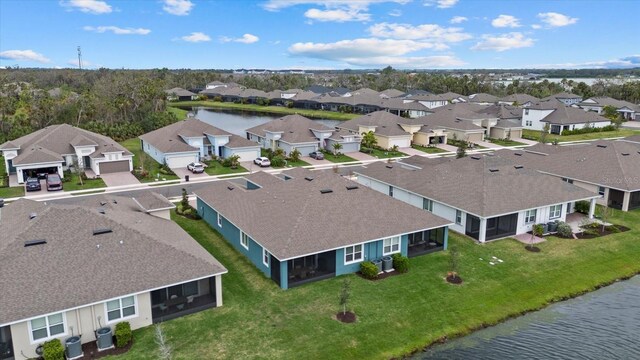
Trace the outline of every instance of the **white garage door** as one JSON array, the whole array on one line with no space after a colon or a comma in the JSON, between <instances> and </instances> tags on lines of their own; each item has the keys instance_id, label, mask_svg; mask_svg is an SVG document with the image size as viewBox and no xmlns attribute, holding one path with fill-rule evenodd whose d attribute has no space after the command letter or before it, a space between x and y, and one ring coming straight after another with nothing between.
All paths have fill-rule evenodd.
<instances>
[{"instance_id":1,"label":"white garage door","mask_svg":"<svg viewBox=\"0 0 640 360\"><path fill-rule=\"evenodd\" d=\"M404 148L412 146L411 145L411 140L409 139L395 139L391 138L390 140L389 138L389 147L394 147L392 146L396 145L400 148Z\"/></svg>"},{"instance_id":2,"label":"white garage door","mask_svg":"<svg viewBox=\"0 0 640 360\"><path fill-rule=\"evenodd\" d=\"M197 155L195 154L189 154L191 155L174 156L170 157L166 157L166 161L168 166L171 168L180 168L185 167L190 163L197 161Z\"/></svg>"},{"instance_id":3,"label":"white garage door","mask_svg":"<svg viewBox=\"0 0 640 360\"><path fill-rule=\"evenodd\" d=\"M247 161L252 161L258 157L260 156L260 154L259 150L239 150L233 152L233 155L237 155L241 158L238 160L242 162Z\"/></svg>"}]
</instances>

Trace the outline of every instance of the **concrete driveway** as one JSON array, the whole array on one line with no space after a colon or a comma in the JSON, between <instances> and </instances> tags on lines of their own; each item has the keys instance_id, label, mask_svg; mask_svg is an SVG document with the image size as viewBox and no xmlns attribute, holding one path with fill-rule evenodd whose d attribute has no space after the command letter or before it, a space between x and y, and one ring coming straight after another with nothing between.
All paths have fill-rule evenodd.
<instances>
[{"instance_id":1,"label":"concrete driveway","mask_svg":"<svg viewBox=\"0 0 640 360\"><path fill-rule=\"evenodd\" d=\"M427 156L428 154L422 151L409 147L405 148L399 148L399 151L404 153L410 156L415 156L413 155L420 156Z\"/></svg>"},{"instance_id":2,"label":"concrete driveway","mask_svg":"<svg viewBox=\"0 0 640 360\"><path fill-rule=\"evenodd\" d=\"M354 159L359 161L374 160L378 160L377 158L372 156L358 151L359 152L352 152L346 153L344 154Z\"/></svg>"},{"instance_id":3,"label":"concrete driveway","mask_svg":"<svg viewBox=\"0 0 640 360\"><path fill-rule=\"evenodd\" d=\"M140 183L136 177L130 172L119 172L115 173L100 174L100 176L103 180L107 187L111 187L129 185L139 184Z\"/></svg>"},{"instance_id":4,"label":"concrete driveway","mask_svg":"<svg viewBox=\"0 0 640 360\"><path fill-rule=\"evenodd\" d=\"M310 164L311 165L330 165L334 164L334 163L325 159L321 160L317 160L308 156L301 156L300 159Z\"/></svg>"},{"instance_id":5,"label":"concrete driveway","mask_svg":"<svg viewBox=\"0 0 640 360\"><path fill-rule=\"evenodd\" d=\"M209 175L205 173L207 172L199 173L193 173L185 168L171 168L171 169L182 181L185 177L187 174L190 178L190 180L194 179L203 178L209 177Z\"/></svg>"}]
</instances>

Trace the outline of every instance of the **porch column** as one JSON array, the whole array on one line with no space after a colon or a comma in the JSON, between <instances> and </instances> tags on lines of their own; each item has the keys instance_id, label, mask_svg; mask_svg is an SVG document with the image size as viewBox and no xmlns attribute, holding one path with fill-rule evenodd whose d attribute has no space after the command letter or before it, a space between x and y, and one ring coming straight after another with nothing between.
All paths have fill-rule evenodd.
<instances>
[{"instance_id":1,"label":"porch column","mask_svg":"<svg viewBox=\"0 0 640 360\"><path fill-rule=\"evenodd\" d=\"M448 246L448 231L449 229L447 225L445 228L444 226L444 237L443 242L444 246L443 249L446 250L447 250Z\"/></svg>"},{"instance_id":2,"label":"porch column","mask_svg":"<svg viewBox=\"0 0 640 360\"><path fill-rule=\"evenodd\" d=\"M281 261L280 264L280 287L285 290L288 289L288 261Z\"/></svg>"},{"instance_id":3,"label":"porch column","mask_svg":"<svg viewBox=\"0 0 640 360\"><path fill-rule=\"evenodd\" d=\"M218 274L215 278L216 303L216 307L219 307L223 305L222 286L222 276Z\"/></svg>"},{"instance_id":4,"label":"porch column","mask_svg":"<svg viewBox=\"0 0 640 360\"><path fill-rule=\"evenodd\" d=\"M484 243L486 238L486 234L487 222L486 218L480 218L480 223L479 234L478 238L479 242Z\"/></svg>"},{"instance_id":5,"label":"porch column","mask_svg":"<svg viewBox=\"0 0 640 360\"><path fill-rule=\"evenodd\" d=\"M589 219L593 219L594 218L594 214L596 205L596 199L594 198L593 197L590 201L589 215Z\"/></svg>"},{"instance_id":6,"label":"porch column","mask_svg":"<svg viewBox=\"0 0 640 360\"><path fill-rule=\"evenodd\" d=\"M627 191L625 192L624 193L623 198L622 211L629 211L630 200L631 196L631 192Z\"/></svg>"}]
</instances>

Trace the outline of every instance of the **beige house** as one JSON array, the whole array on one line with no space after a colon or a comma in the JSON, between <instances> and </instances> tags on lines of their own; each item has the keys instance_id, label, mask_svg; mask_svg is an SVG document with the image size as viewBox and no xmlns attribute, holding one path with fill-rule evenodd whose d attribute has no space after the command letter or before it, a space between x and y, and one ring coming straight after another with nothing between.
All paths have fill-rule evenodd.
<instances>
[{"instance_id":1,"label":"beige house","mask_svg":"<svg viewBox=\"0 0 640 360\"><path fill-rule=\"evenodd\" d=\"M228 271L175 223L163 218L162 211L172 206L167 200L155 195L142 195L135 199L105 195L98 197L91 197L74 205L53 204L21 199L0 209L0 285L3 295L0 299L0 341L3 345L3 356L36 358L43 342L53 339L65 340L78 335L82 344L96 341L97 330L108 332L119 322L128 321L133 329L222 305L221 275Z\"/></svg>"}]
</instances>

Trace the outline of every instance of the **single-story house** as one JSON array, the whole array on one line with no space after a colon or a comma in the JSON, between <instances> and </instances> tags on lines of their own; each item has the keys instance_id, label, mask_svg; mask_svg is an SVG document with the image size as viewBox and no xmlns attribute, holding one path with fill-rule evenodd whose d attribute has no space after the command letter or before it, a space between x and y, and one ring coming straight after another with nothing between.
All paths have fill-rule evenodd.
<instances>
[{"instance_id":1,"label":"single-story house","mask_svg":"<svg viewBox=\"0 0 640 360\"><path fill-rule=\"evenodd\" d=\"M616 141L600 141L568 146L561 146L546 144L538 144L516 152L501 151L497 153L505 153L527 167L534 168L541 172L558 177L565 181L601 195L598 200L599 204L626 211L640 208L640 140L633 142L633 138Z\"/></svg>"},{"instance_id":2,"label":"single-story house","mask_svg":"<svg viewBox=\"0 0 640 360\"><path fill-rule=\"evenodd\" d=\"M469 95L467 98L467 102L472 103L480 104L481 105L490 105L495 104L498 102L499 98L496 96L486 93L477 93L475 94Z\"/></svg>"},{"instance_id":3,"label":"single-story house","mask_svg":"<svg viewBox=\"0 0 640 360\"><path fill-rule=\"evenodd\" d=\"M629 102L608 97L591 97L577 104L578 106L586 111L592 111L601 114L606 106L610 106L616 109L616 110L624 120L640 120L640 106Z\"/></svg>"},{"instance_id":4,"label":"single-story house","mask_svg":"<svg viewBox=\"0 0 640 360\"><path fill-rule=\"evenodd\" d=\"M132 159L134 155L111 138L66 124L49 126L17 139L6 142L0 145L0 150L4 158L6 168L9 174L17 174L17 183L23 183L27 177L37 173L58 173L62 178L64 175L63 171L77 163L79 170L92 170L96 176L107 173L122 172L129 172L133 170Z\"/></svg>"},{"instance_id":5,"label":"single-story house","mask_svg":"<svg viewBox=\"0 0 640 360\"><path fill-rule=\"evenodd\" d=\"M560 102L566 106L569 106L580 103L583 99L582 96L570 93L565 92L561 92L547 97L540 100L543 101L555 100L559 102Z\"/></svg>"},{"instance_id":6,"label":"single-story house","mask_svg":"<svg viewBox=\"0 0 640 360\"><path fill-rule=\"evenodd\" d=\"M182 88L177 87L164 91L167 95L167 100L170 101L186 101L195 100L198 98L198 94L196 94L192 92Z\"/></svg>"},{"instance_id":7,"label":"single-story house","mask_svg":"<svg viewBox=\"0 0 640 360\"><path fill-rule=\"evenodd\" d=\"M64 343L70 336L80 336L81 344L96 341L96 330L103 328L113 329L118 322L127 321L134 329L222 305L222 291L221 276L228 271L192 238L174 222L146 213L154 208L172 206L167 200L149 202L139 199L138 204L129 198L104 195L84 199L73 205L66 205L20 199L0 209L0 287L0 338L3 347L2 358L38 358L37 349L48 340L59 339ZM139 204L144 204L148 211L142 210Z\"/></svg>"},{"instance_id":8,"label":"single-story house","mask_svg":"<svg viewBox=\"0 0 640 360\"><path fill-rule=\"evenodd\" d=\"M528 107L540 101L541 100L531 95L525 94L512 94L504 97L498 100L498 104L510 105L514 106L523 107Z\"/></svg>"},{"instance_id":9,"label":"single-story house","mask_svg":"<svg viewBox=\"0 0 640 360\"><path fill-rule=\"evenodd\" d=\"M196 118L187 118L187 119L171 124L140 136L142 150L158 162L162 164L166 163L169 167L176 168L186 167L189 163L196 162L205 157L215 156L226 158L237 154L241 161L251 161L260 156L260 147L248 140L215 127Z\"/></svg>"},{"instance_id":10,"label":"single-story house","mask_svg":"<svg viewBox=\"0 0 640 360\"><path fill-rule=\"evenodd\" d=\"M481 242L522 234L532 230L532 225L557 220L565 221L567 213L573 212L575 202L585 200L592 202L589 217L593 217L595 201L600 195L563 181L559 178L541 173L534 169L520 165L514 159L485 155L475 155L459 159L431 159L415 156L394 164L376 163L369 164L355 171L358 183L433 213L454 223L450 229L469 236Z\"/></svg>"},{"instance_id":11,"label":"single-story house","mask_svg":"<svg viewBox=\"0 0 640 360\"><path fill-rule=\"evenodd\" d=\"M311 171L300 167L277 175L259 172L240 178L217 182L196 191L198 213L210 226L216 230L239 252L247 257L258 269L284 289L309 282L359 271L361 262L377 260L397 252L407 256L415 256L447 248L448 227L451 222L387 196L363 187L331 171Z\"/></svg>"},{"instance_id":12,"label":"single-story house","mask_svg":"<svg viewBox=\"0 0 640 360\"><path fill-rule=\"evenodd\" d=\"M527 108L523 108L522 125L525 129L539 130L543 130L546 124L549 124L549 132L553 134L560 134L565 130L572 130L581 129L587 127L603 127L611 125L611 121L601 116L594 112L585 111L579 108L568 106L563 102L552 99L548 100L543 100Z\"/></svg>"}]
</instances>

